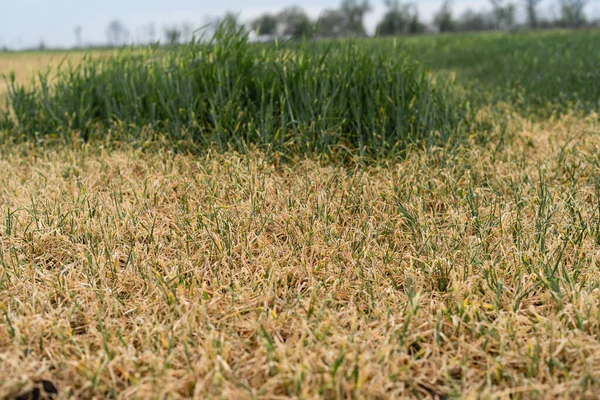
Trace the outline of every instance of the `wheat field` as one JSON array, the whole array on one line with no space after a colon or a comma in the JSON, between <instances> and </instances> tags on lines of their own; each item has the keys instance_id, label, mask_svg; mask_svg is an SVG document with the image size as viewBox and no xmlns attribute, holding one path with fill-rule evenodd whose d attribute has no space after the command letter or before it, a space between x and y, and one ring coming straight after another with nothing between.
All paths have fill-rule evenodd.
<instances>
[{"instance_id":1,"label":"wheat field","mask_svg":"<svg viewBox=\"0 0 600 400\"><path fill-rule=\"evenodd\" d=\"M86 54L84 51L54 51L38 52L33 51L29 52L10 52L4 54L0 53L0 101L4 103L8 90L7 83L1 75L9 75L14 72L15 80L18 84L30 85L33 81L39 81L39 73L45 73L49 70L54 71L57 67L71 63L76 64L81 62ZM106 51L98 51L90 53L97 57L107 53Z\"/></svg>"}]
</instances>

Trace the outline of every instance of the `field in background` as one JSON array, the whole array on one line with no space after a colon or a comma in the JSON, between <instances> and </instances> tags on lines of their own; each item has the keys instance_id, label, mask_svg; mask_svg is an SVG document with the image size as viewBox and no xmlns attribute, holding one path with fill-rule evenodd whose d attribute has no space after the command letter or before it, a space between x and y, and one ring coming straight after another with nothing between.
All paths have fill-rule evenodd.
<instances>
[{"instance_id":1,"label":"field in background","mask_svg":"<svg viewBox=\"0 0 600 400\"><path fill-rule=\"evenodd\" d=\"M103 64L91 64L62 74L54 91L24 88L12 94L23 119L1 123L0 260L0 399L30 393L36 385L58 390L60 398L441 398L594 398L600 390L600 132L596 54L590 49L600 38L596 31L511 35L463 35L337 44L324 53L324 44L285 47L282 59L268 47L262 54L233 37L224 54L190 47L154 63L153 53L121 54ZM85 100L76 117L64 115L80 95Z\"/></svg>"},{"instance_id":2,"label":"field in background","mask_svg":"<svg viewBox=\"0 0 600 400\"><path fill-rule=\"evenodd\" d=\"M0 53L0 74L8 74L11 72L15 72L16 81L22 84L29 84L33 75L41 71L45 71L49 67L56 67L62 62L66 60L74 62L80 62L84 53L68 52L61 53L57 52L26 52L22 53ZM4 79L0 85L0 98L4 99L8 90L4 81Z\"/></svg>"},{"instance_id":3,"label":"field in background","mask_svg":"<svg viewBox=\"0 0 600 400\"><path fill-rule=\"evenodd\" d=\"M490 104L498 102L507 102L520 111L546 116L556 111L563 112L571 110L596 111L600 110L600 70L594 66L600 64L600 54L597 50L600 45L600 30L559 31L526 32L511 34L501 33L461 35L444 35L425 38L421 37L411 38L399 46L427 66L438 72L450 72L456 76L457 83L469 91L469 99Z\"/></svg>"},{"instance_id":4,"label":"field in background","mask_svg":"<svg viewBox=\"0 0 600 400\"><path fill-rule=\"evenodd\" d=\"M87 53L82 51L69 50L71 51L38 51L0 53L0 76L10 74L12 71L15 75L15 81L21 85L30 85L34 76L37 80L38 73L50 70L54 71L60 66L70 63L77 64L81 62ZM3 108L8 89L6 84L6 80L3 77L0 81L0 106ZM92 52L95 57L109 54L113 51L103 50Z\"/></svg>"}]
</instances>

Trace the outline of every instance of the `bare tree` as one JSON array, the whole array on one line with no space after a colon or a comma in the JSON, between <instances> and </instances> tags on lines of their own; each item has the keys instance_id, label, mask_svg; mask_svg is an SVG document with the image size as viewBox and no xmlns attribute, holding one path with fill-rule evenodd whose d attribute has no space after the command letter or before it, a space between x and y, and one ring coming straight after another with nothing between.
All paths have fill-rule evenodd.
<instances>
[{"instance_id":1,"label":"bare tree","mask_svg":"<svg viewBox=\"0 0 600 400\"><path fill-rule=\"evenodd\" d=\"M129 33L126 27L118 20L114 20L109 23L106 31L107 35L108 43L114 46L121 46L123 45L128 41Z\"/></svg>"},{"instance_id":2,"label":"bare tree","mask_svg":"<svg viewBox=\"0 0 600 400\"><path fill-rule=\"evenodd\" d=\"M236 31L241 30L242 26L239 21L239 14L230 11L225 14L223 18L216 20L219 22L216 24L232 30Z\"/></svg>"},{"instance_id":3,"label":"bare tree","mask_svg":"<svg viewBox=\"0 0 600 400\"><path fill-rule=\"evenodd\" d=\"M422 33L427 28L419 21L418 8L412 3L403 3L399 0L385 0L384 3L387 8L387 10L379 24L377 25L376 32L379 35L385 36L407 34L413 34Z\"/></svg>"},{"instance_id":4,"label":"bare tree","mask_svg":"<svg viewBox=\"0 0 600 400\"><path fill-rule=\"evenodd\" d=\"M165 37L167 41L170 45L175 45L179 44L182 35L181 31L178 27L174 26L170 27L165 27L164 30Z\"/></svg>"},{"instance_id":5,"label":"bare tree","mask_svg":"<svg viewBox=\"0 0 600 400\"><path fill-rule=\"evenodd\" d=\"M82 28L81 26L77 26L74 31L76 40L76 47L80 48L83 47L82 32Z\"/></svg>"},{"instance_id":6,"label":"bare tree","mask_svg":"<svg viewBox=\"0 0 600 400\"><path fill-rule=\"evenodd\" d=\"M580 27L584 24L586 19L585 12L585 8L589 0L560 0L561 10L562 17L561 18L563 23L568 26L576 28Z\"/></svg>"},{"instance_id":7,"label":"bare tree","mask_svg":"<svg viewBox=\"0 0 600 400\"><path fill-rule=\"evenodd\" d=\"M531 29L537 29L538 25L537 7L541 1L542 0L524 0L525 5L526 9L527 17L528 22Z\"/></svg>"},{"instance_id":8,"label":"bare tree","mask_svg":"<svg viewBox=\"0 0 600 400\"><path fill-rule=\"evenodd\" d=\"M192 41L194 29L192 24L189 22L183 22L181 26L181 34L182 40L184 43L188 43Z\"/></svg>"},{"instance_id":9,"label":"bare tree","mask_svg":"<svg viewBox=\"0 0 600 400\"><path fill-rule=\"evenodd\" d=\"M492 30L494 29L495 23L491 14L475 11L471 9L468 9L462 13L457 20L457 30L467 32L474 32Z\"/></svg>"},{"instance_id":10,"label":"bare tree","mask_svg":"<svg viewBox=\"0 0 600 400\"><path fill-rule=\"evenodd\" d=\"M507 2L504 0L489 0L493 8L493 12L496 28L497 29L502 29L504 30L513 28L515 24L515 5L511 2Z\"/></svg>"},{"instance_id":11,"label":"bare tree","mask_svg":"<svg viewBox=\"0 0 600 400\"><path fill-rule=\"evenodd\" d=\"M349 32L362 36L366 35L366 31L364 27L364 17L368 12L372 10L369 0L342 0L341 7L341 11L345 14L347 21Z\"/></svg>"},{"instance_id":12,"label":"bare tree","mask_svg":"<svg viewBox=\"0 0 600 400\"><path fill-rule=\"evenodd\" d=\"M445 0L440 8L434 17L434 24L440 32L451 32L456 30L456 22L455 22L452 10L452 0Z\"/></svg>"},{"instance_id":13,"label":"bare tree","mask_svg":"<svg viewBox=\"0 0 600 400\"><path fill-rule=\"evenodd\" d=\"M155 43L156 41L156 26L154 22L149 23L143 27L143 31L142 34L145 38L146 43Z\"/></svg>"}]
</instances>

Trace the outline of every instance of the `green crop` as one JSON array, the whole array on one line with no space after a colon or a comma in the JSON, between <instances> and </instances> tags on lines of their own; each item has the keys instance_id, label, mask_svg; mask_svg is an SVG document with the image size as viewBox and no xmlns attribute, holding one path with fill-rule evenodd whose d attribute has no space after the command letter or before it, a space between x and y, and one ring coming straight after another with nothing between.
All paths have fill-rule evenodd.
<instances>
[{"instance_id":1,"label":"green crop","mask_svg":"<svg viewBox=\"0 0 600 400\"><path fill-rule=\"evenodd\" d=\"M163 49L127 50L111 57L87 58L81 63L64 67L38 76L39 85L26 85L10 82L9 101L14 112L12 129L25 137L45 138L49 136L68 137L75 131L85 140L108 135L120 135L132 139L159 139L171 143L192 143L203 148L208 146L220 149L244 150L249 145L303 154L348 151L372 157L394 154L412 144L445 143L457 134L468 117L468 108L441 82L434 83L426 70L413 60L388 50L369 47L355 41L266 46L249 43L246 36L223 27L209 44L194 43L168 51Z\"/></svg>"},{"instance_id":2,"label":"green crop","mask_svg":"<svg viewBox=\"0 0 600 400\"><path fill-rule=\"evenodd\" d=\"M600 31L594 30L514 33L466 34L412 38L402 41L402 48L425 65L438 72L454 72L459 84L464 87L473 103L493 104L499 101L508 102L527 114L546 115L557 111L580 110L587 112L600 110ZM392 47L392 40L383 40L376 43L380 47Z\"/></svg>"}]
</instances>

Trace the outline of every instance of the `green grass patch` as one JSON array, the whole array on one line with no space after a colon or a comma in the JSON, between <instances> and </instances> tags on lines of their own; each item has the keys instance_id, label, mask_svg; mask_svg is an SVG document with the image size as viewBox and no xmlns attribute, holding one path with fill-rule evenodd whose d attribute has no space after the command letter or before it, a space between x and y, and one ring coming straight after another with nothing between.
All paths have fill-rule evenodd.
<instances>
[{"instance_id":1,"label":"green grass patch","mask_svg":"<svg viewBox=\"0 0 600 400\"><path fill-rule=\"evenodd\" d=\"M447 35L411 38L397 42L408 53L434 71L455 73L458 84L465 88L473 104L492 104L500 101L510 103L523 112L539 115L576 110L587 112L600 110L600 42L600 30L571 31L561 30L560 31ZM393 40L386 39L388 48L393 45ZM374 42L380 47L386 44Z\"/></svg>"},{"instance_id":2,"label":"green grass patch","mask_svg":"<svg viewBox=\"0 0 600 400\"><path fill-rule=\"evenodd\" d=\"M14 115L10 130L25 138L70 137L75 132L86 140L113 133L135 139L158 139L171 143L193 143L201 147L211 146L223 150L244 150L250 144L296 154L350 152L372 157L386 156L400 152L410 144L445 143L457 134L468 119L469 109L441 82L434 83L426 70L413 60L382 48L366 46L356 41L286 45L263 46L249 43L246 36L222 28L210 44L193 43L165 53L164 49L127 50L111 57L89 58L80 63L40 74L38 87L9 82L9 96Z\"/></svg>"}]
</instances>

